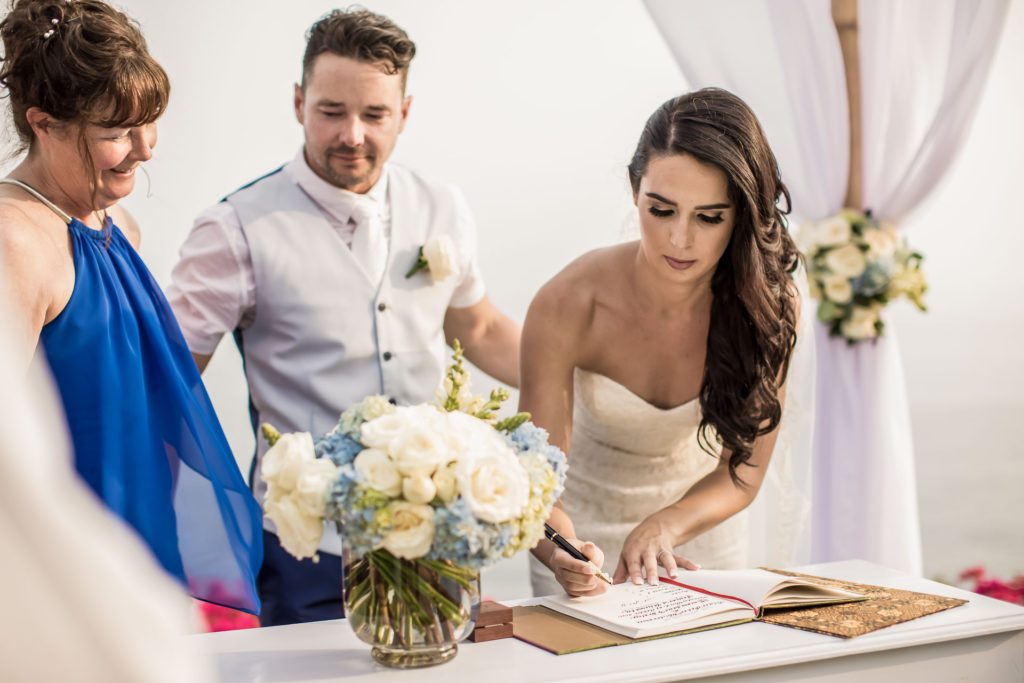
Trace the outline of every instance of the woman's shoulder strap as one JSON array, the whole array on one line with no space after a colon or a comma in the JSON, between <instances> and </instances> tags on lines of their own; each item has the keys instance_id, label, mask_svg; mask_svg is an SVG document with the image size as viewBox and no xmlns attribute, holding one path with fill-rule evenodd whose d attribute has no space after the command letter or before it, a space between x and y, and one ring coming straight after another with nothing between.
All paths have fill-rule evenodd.
<instances>
[{"instance_id":1,"label":"woman's shoulder strap","mask_svg":"<svg viewBox=\"0 0 1024 683\"><path fill-rule=\"evenodd\" d=\"M28 192L45 205L52 210L67 224L72 223L72 218L61 209L32 187L21 181L11 178L0 178L0 183L12 184L21 188Z\"/></svg>"}]
</instances>

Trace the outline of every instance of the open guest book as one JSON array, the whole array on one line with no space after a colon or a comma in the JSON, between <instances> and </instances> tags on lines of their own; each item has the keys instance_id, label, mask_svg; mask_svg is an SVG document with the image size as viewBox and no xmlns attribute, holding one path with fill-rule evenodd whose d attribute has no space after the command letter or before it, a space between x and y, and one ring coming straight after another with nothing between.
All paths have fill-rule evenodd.
<instances>
[{"instance_id":1,"label":"open guest book","mask_svg":"<svg viewBox=\"0 0 1024 683\"><path fill-rule=\"evenodd\" d=\"M558 655L723 627L755 620L842 638L849 638L962 605L964 600L777 570L758 570L681 572L675 581L663 578L658 586L617 584L600 596L589 598L571 598L565 595L540 598L540 604L514 607L513 628L515 637Z\"/></svg>"},{"instance_id":2,"label":"open guest book","mask_svg":"<svg viewBox=\"0 0 1024 683\"><path fill-rule=\"evenodd\" d=\"M761 569L745 570L700 570L680 573L676 581L662 576L658 585L623 583L612 585L603 595L588 597L571 597L565 594L543 597L540 604L551 609L632 639L644 638L675 632L730 625L752 620L760 616L765 608L780 608L849 602L866 599L862 594L815 583L805 578L785 576Z\"/></svg>"}]
</instances>

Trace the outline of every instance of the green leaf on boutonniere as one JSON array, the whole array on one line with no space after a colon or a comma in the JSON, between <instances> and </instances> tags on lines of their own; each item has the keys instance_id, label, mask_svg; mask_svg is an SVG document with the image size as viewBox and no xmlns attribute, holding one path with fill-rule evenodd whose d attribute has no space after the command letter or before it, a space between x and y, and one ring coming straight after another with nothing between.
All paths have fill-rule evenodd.
<instances>
[{"instance_id":1,"label":"green leaf on boutonniere","mask_svg":"<svg viewBox=\"0 0 1024 683\"><path fill-rule=\"evenodd\" d=\"M423 254L423 247L420 245L418 252L417 259L410 269L407 272L404 277L407 279L411 277L421 270L429 270L429 265Z\"/></svg>"}]
</instances>

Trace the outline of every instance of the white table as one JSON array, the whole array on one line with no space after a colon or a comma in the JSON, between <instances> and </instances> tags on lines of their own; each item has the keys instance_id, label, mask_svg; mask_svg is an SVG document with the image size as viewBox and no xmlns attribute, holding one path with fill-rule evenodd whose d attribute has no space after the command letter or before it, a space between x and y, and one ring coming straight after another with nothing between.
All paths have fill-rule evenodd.
<instances>
[{"instance_id":1,"label":"white table","mask_svg":"<svg viewBox=\"0 0 1024 683\"><path fill-rule=\"evenodd\" d=\"M852 581L961 598L971 601L965 605L848 640L764 623L754 623L640 643L557 656L512 638L478 644L463 642L455 659L441 666L400 672L375 664L370 655L370 647L357 640L344 620L189 636L194 646L215 659L220 678L223 682L324 681L481 681L488 683L535 681L666 681L713 677L713 683L805 681L857 681L913 683L920 681L1024 681L1024 608L858 560L800 567L797 571Z\"/></svg>"}]
</instances>

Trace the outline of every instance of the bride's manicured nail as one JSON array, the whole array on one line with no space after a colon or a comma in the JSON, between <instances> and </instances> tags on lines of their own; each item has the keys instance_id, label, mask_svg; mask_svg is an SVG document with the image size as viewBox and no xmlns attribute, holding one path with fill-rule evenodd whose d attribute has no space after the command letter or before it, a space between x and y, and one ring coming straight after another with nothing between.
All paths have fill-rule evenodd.
<instances>
[{"instance_id":1,"label":"bride's manicured nail","mask_svg":"<svg viewBox=\"0 0 1024 683\"><path fill-rule=\"evenodd\" d=\"M674 571L670 574L670 578L674 579L677 578L678 574Z\"/></svg>"}]
</instances>

